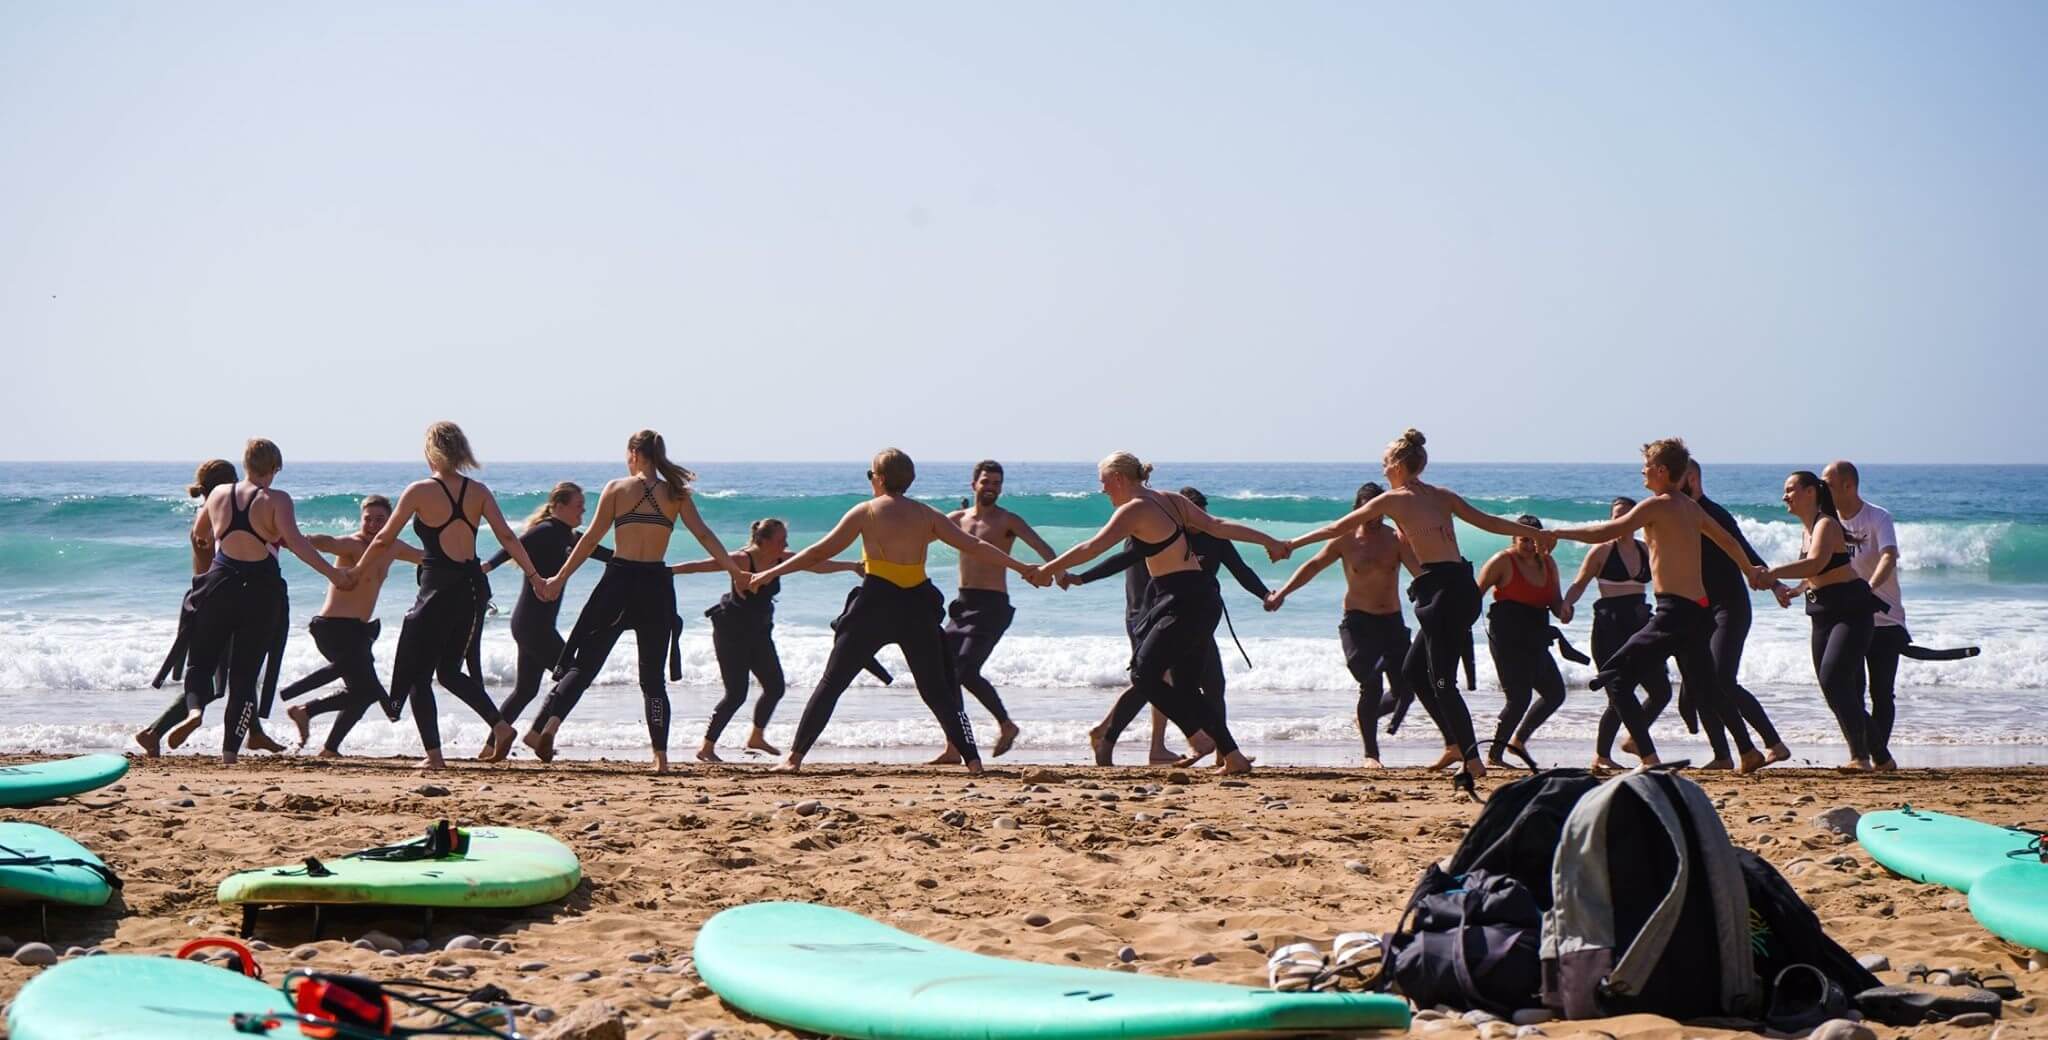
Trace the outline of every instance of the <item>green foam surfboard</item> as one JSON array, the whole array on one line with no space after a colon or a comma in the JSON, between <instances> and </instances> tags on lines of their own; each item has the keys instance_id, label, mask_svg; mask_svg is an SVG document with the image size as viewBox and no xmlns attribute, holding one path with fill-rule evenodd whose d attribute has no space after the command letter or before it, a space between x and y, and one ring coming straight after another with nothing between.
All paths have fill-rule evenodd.
<instances>
[{"instance_id":1,"label":"green foam surfboard","mask_svg":"<svg viewBox=\"0 0 2048 1040\"><path fill-rule=\"evenodd\" d=\"M23 806L96 789L119 780L128 769L128 760L120 754L94 754L49 762L0 766L0 807Z\"/></svg>"},{"instance_id":2,"label":"green foam surfboard","mask_svg":"<svg viewBox=\"0 0 2048 1040\"><path fill-rule=\"evenodd\" d=\"M329 875L311 877L304 862L239 871L222 881L216 894L220 905L373 905L477 909L525 907L558 900L576 888L581 878L580 865L573 851L551 836L522 828L469 828L470 845L465 855L402 862L343 858L321 860Z\"/></svg>"},{"instance_id":3,"label":"green foam surfboard","mask_svg":"<svg viewBox=\"0 0 2048 1040\"><path fill-rule=\"evenodd\" d=\"M704 923L694 946L694 963L701 978L727 1003L756 1017L805 1031L866 1040L1058 1040L1255 1037L1408 1027L1410 1010L1403 999L1383 994L1283 993L1231 985L1011 960L975 954L929 941L846 911L805 903L767 902L727 909Z\"/></svg>"},{"instance_id":4,"label":"green foam surfboard","mask_svg":"<svg viewBox=\"0 0 2048 1040\"><path fill-rule=\"evenodd\" d=\"M1979 877L1969 892L1969 907L1972 914L1986 929L2006 940L2037 950L2048 951L2048 863L2036 857L1999 867Z\"/></svg>"},{"instance_id":5,"label":"green foam surfboard","mask_svg":"<svg viewBox=\"0 0 2048 1040\"><path fill-rule=\"evenodd\" d=\"M107 955L72 959L42 971L23 986L7 1010L7 1024L11 1040L249 1040L250 1036L299 1037L299 1029L289 1018L269 1033L240 1032L231 1024L234 1013L289 1016L293 1010L278 988L205 963L147 956Z\"/></svg>"},{"instance_id":6,"label":"green foam surfboard","mask_svg":"<svg viewBox=\"0 0 2048 1040\"><path fill-rule=\"evenodd\" d=\"M2024 854L2034 836L2027 832L1961 817L1909 808L1864 814L1857 823L1857 840L1879 864L1908 879L1943 885L1967 893L1981 875L2013 862L2015 854Z\"/></svg>"},{"instance_id":7,"label":"green foam surfboard","mask_svg":"<svg viewBox=\"0 0 2048 1040\"><path fill-rule=\"evenodd\" d=\"M56 831L35 824L10 822L0 824L0 902L42 902L94 907L104 905L112 895L112 884L94 867L105 869L102 861L78 843Z\"/></svg>"}]
</instances>

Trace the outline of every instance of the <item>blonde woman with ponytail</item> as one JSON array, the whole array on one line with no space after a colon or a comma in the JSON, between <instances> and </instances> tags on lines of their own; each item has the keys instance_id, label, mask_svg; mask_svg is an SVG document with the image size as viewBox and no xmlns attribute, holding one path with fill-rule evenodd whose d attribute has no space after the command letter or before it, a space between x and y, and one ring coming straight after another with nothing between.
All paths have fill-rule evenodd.
<instances>
[{"instance_id":1,"label":"blonde woman with ponytail","mask_svg":"<svg viewBox=\"0 0 2048 1040\"><path fill-rule=\"evenodd\" d=\"M465 659L490 591L476 552L476 538L484 521L538 591L542 582L488 487L465 474L479 465L463 431L453 422L441 421L428 427L424 449L430 477L410 484L400 496L392 517L378 532L353 569L371 572L395 550L397 536L410 519L421 546L418 597L406 615L395 653L387 715L396 722L401 698L409 695L425 753L420 767L437 771L445 766L432 681L436 679L489 725L492 732L481 757L489 761L503 760L517 734L502 718L480 680L464 671Z\"/></svg>"},{"instance_id":2,"label":"blonde woman with ponytail","mask_svg":"<svg viewBox=\"0 0 2048 1040\"><path fill-rule=\"evenodd\" d=\"M500 715L508 725L515 724L524 708L535 699L544 675L560 661L565 642L557 629L561 600L541 598L531 585L523 585L511 616L510 631L517 648L515 687L500 706ZM537 572L551 574L560 569L583 534L580 528L586 509L585 493L577 483L565 481L556 484L527 520L518 542L526 551ZM502 548L483 565L487 574L510 559L509 550ZM590 554L601 561L608 561L613 553L600 545Z\"/></svg>"},{"instance_id":3,"label":"blonde woman with ponytail","mask_svg":"<svg viewBox=\"0 0 2048 1040\"><path fill-rule=\"evenodd\" d=\"M746 577L699 514L688 487L695 475L670 460L663 437L651 429L632 434L626 445L627 476L606 483L589 525L562 566L545 584L544 598L556 598L571 575L597 551L599 539L616 526L613 554L569 636L557 669L558 681L543 702L524 740L544 762L553 759L555 737L564 718L595 679L618 638L630 628L637 635L640 683L656 773L668 771L669 704L663 672L664 657L670 661L671 674L679 678L679 627L672 576L663 559L678 519L739 584Z\"/></svg>"},{"instance_id":4,"label":"blonde woman with ponytail","mask_svg":"<svg viewBox=\"0 0 2048 1040\"><path fill-rule=\"evenodd\" d=\"M753 725L744 747L773 756L782 752L766 740L765 729L787 688L773 636L775 596L780 592L779 579L750 593L728 592L704 614L712 620L712 639L725 694L713 709L696 759L706 763L721 762L715 747L726 725L745 701L751 675L762 687L752 715ZM791 556L786 522L771 516L751 523L748 543L730 558L750 574L781 563ZM825 559L806 568L813 573L864 573L859 562ZM674 575L712 573L725 569L719 560L707 559L674 565ZM870 670L880 670L870 659Z\"/></svg>"}]
</instances>

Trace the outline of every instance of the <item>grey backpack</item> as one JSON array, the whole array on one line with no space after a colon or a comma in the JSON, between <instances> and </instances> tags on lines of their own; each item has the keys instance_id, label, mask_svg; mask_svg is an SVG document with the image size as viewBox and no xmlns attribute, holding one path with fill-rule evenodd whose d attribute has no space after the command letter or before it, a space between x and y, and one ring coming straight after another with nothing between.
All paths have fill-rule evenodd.
<instances>
[{"instance_id":1,"label":"grey backpack","mask_svg":"<svg viewBox=\"0 0 2048 1040\"><path fill-rule=\"evenodd\" d=\"M1753 1014L1760 990L1750 943L1749 902L1742 869L1716 809L1698 785L1668 770L1651 770L1617 776L1581 797L1566 820L1552 867L1552 906L1544 915L1541 949L1544 1004L1572 1019L1649 1012L1681 1019Z\"/></svg>"}]
</instances>

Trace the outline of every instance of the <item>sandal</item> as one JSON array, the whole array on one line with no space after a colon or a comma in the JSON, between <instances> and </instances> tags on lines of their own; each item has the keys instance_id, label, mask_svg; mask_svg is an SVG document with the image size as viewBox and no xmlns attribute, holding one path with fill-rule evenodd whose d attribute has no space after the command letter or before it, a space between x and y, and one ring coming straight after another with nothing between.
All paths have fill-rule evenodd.
<instances>
[{"instance_id":1,"label":"sandal","mask_svg":"<svg viewBox=\"0 0 2048 1040\"><path fill-rule=\"evenodd\" d=\"M1335 987L1340 978L1348 975L1362 983L1369 982L1366 970L1369 966L1382 964L1384 951L1381 938L1377 933L1363 932L1340 933L1333 942L1328 965L1311 984L1310 989L1318 992Z\"/></svg>"},{"instance_id":2,"label":"sandal","mask_svg":"<svg viewBox=\"0 0 2048 1040\"><path fill-rule=\"evenodd\" d=\"M1923 964L1916 963L1907 969L1906 976L1909 983L1924 983L1930 985L1972 988L1991 992L2002 1000L2016 1000L2022 995L2013 976L2003 972L1980 973L1965 967L1942 969L1929 969Z\"/></svg>"},{"instance_id":3,"label":"sandal","mask_svg":"<svg viewBox=\"0 0 2048 1040\"><path fill-rule=\"evenodd\" d=\"M1830 977L1812 965L1794 964L1780 971L1772 983L1770 1000L1763 1020L1773 1028L1785 1032L1803 1032L1830 1020L1844 1017L1850 1006L1849 997Z\"/></svg>"},{"instance_id":4,"label":"sandal","mask_svg":"<svg viewBox=\"0 0 2048 1040\"><path fill-rule=\"evenodd\" d=\"M1308 992L1326 971L1327 959L1320 949L1310 943L1296 943L1278 947L1269 958L1268 969L1269 988L1276 992Z\"/></svg>"},{"instance_id":5,"label":"sandal","mask_svg":"<svg viewBox=\"0 0 2048 1040\"><path fill-rule=\"evenodd\" d=\"M2002 1006L1996 994L1984 989L1943 991L1913 986L1881 986L1857 993L1854 999L1856 1009L1869 1019L1891 1026L1915 1026L1971 1013L1985 1013L1996 1019L2001 1016Z\"/></svg>"}]
</instances>

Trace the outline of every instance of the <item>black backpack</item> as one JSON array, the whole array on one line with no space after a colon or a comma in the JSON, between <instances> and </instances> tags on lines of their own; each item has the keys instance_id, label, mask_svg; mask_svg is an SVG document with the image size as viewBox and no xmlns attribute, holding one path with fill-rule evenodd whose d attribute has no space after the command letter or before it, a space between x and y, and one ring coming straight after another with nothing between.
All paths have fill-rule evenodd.
<instances>
[{"instance_id":1,"label":"black backpack","mask_svg":"<svg viewBox=\"0 0 2048 1040\"><path fill-rule=\"evenodd\" d=\"M1776 980L1786 967L1803 964L1814 967L1850 995L1881 985L1881 981L1825 933L1817 916L1776 869L1758 855L1745 849L1736 849L1736 856L1742 872L1750 906L1749 928L1754 960L1762 980Z\"/></svg>"}]
</instances>

